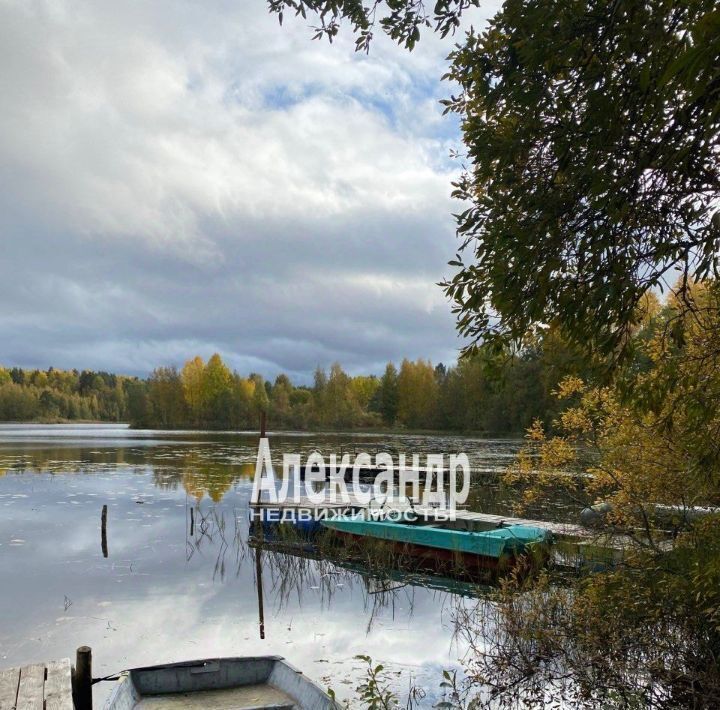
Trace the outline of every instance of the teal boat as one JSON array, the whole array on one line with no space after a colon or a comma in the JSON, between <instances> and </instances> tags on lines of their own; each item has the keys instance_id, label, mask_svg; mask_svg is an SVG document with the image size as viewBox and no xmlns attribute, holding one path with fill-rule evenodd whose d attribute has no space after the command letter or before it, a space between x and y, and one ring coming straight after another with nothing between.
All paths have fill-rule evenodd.
<instances>
[{"instance_id":1,"label":"teal boat","mask_svg":"<svg viewBox=\"0 0 720 710\"><path fill-rule=\"evenodd\" d=\"M389 544L396 553L420 560L424 567L430 566L445 570L449 567L473 573L482 570L501 570L514 567L521 559L527 559L534 555L546 559L552 539L552 533L544 528L525 525L514 525L479 531L454 528L452 521L415 520L400 522L381 519L367 519L361 516L346 516L322 521L323 526L354 541L375 540Z\"/></svg>"}]
</instances>

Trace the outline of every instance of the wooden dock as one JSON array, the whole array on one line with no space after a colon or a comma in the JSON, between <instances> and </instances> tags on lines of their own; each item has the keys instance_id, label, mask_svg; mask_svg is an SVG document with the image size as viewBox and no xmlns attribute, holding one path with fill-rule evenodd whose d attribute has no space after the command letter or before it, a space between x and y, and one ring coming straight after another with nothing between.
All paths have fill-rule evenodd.
<instances>
[{"instance_id":1,"label":"wooden dock","mask_svg":"<svg viewBox=\"0 0 720 710\"><path fill-rule=\"evenodd\" d=\"M468 529L475 527L485 529L515 525L524 525L542 528L551 531L557 538L568 539L590 539L598 534L594 531L579 525L537 520L458 509L454 514L454 519L467 524ZM319 501L304 496L295 501L274 502L263 500L251 503L251 509L284 511L307 510L317 513L335 511L358 511L371 509L371 507L352 493L346 501L327 499ZM413 511L420 517L432 518L438 515L438 508L425 508L413 505L406 499L387 501L387 508L395 511L406 512Z\"/></svg>"},{"instance_id":2,"label":"wooden dock","mask_svg":"<svg viewBox=\"0 0 720 710\"><path fill-rule=\"evenodd\" d=\"M476 512L464 510L458 510L455 515L456 519L470 522L476 521L482 524L495 524L496 528L512 525L523 525L537 527L549 530L557 537L566 538L588 538L593 537L598 533L579 525L536 520Z\"/></svg>"},{"instance_id":3,"label":"wooden dock","mask_svg":"<svg viewBox=\"0 0 720 710\"><path fill-rule=\"evenodd\" d=\"M0 710L73 710L71 663L69 659L36 664L15 668L0 670Z\"/></svg>"}]
</instances>

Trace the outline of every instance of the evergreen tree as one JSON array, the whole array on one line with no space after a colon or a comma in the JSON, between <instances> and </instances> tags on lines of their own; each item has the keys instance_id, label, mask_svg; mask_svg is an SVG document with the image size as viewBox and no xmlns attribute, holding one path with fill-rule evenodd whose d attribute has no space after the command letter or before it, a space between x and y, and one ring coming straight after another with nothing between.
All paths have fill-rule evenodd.
<instances>
[{"instance_id":1,"label":"evergreen tree","mask_svg":"<svg viewBox=\"0 0 720 710\"><path fill-rule=\"evenodd\" d=\"M398 375L394 364L391 362L386 365L385 371L380 381L380 385L378 389L379 409L383 422L390 426L394 425L397 417L398 407Z\"/></svg>"}]
</instances>

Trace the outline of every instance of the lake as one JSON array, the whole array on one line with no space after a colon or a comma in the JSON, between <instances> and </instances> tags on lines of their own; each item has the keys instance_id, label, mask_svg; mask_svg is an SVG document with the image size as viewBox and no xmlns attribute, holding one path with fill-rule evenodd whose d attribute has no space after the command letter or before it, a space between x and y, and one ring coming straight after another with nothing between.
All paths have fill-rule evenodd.
<instances>
[{"instance_id":1,"label":"lake","mask_svg":"<svg viewBox=\"0 0 720 710\"><path fill-rule=\"evenodd\" d=\"M427 707L437 700L443 668L456 668L467 650L453 623L458 610L475 603L472 597L419 578L409 581L373 577L320 561L266 553L261 556L264 638L260 638L255 553L247 544L249 503L258 434L138 431L119 425L17 425L0 425L0 667L74 655L75 648L86 643L94 649L94 676L106 676L129 667L212 656L281 654L323 686L331 686L341 698L351 698L364 667L357 654L367 654L390 669L393 685L402 695L412 682L427 688ZM521 440L420 435L269 433L274 461L284 452L403 451L410 453L467 453L480 477L473 480L473 507L510 514L513 496L495 480L517 453ZM108 505L107 558L101 549L100 520L102 505ZM110 683L95 685L96 705L109 693ZM547 512L556 519L566 514L561 507Z\"/></svg>"}]
</instances>

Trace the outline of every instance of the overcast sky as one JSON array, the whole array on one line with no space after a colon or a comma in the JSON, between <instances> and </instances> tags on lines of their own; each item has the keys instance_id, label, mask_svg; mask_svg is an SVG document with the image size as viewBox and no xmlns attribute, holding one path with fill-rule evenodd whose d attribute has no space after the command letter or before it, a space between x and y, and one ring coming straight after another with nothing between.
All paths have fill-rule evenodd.
<instances>
[{"instance_id":1,"label":"overcast sky","mask_svg":"<svg viewBox=\"0 0 720 710\"><path fill-rule=\"evenodd\" d=\"M450 183L460 166L449 158L450 149L460 147L457 119L442 116L437 101L452 90L440 81L452 44L427 35L412 54L383 39L375 43L369 56L355 53L349 32L332 45L312 40L306 23L287 17L282 29L261 0L56 1L0 0L0 225L3 233L0 267L0 362L8 366L90 368L144 375L157 365L182 363L196 353L206 357L217 351L242 374L256 370L271 378L281 370L304 382L316 366L339 361L352 373L379 372L387 360L422 357L453 362L459 343L448 303L435 283L451 272L446 263L456 252Z\"/></svg>"}]
</instances>

